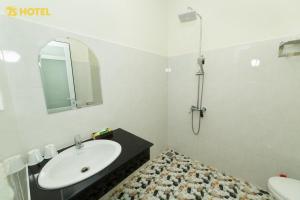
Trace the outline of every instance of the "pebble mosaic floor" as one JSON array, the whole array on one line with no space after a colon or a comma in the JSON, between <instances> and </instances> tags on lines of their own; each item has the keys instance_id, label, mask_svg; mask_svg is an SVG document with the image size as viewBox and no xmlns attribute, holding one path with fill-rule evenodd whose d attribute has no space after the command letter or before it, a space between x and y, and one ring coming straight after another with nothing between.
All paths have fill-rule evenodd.
<instances>
[{"instance_id":1,"label":"pebble mosaic floor","mask_svg":"<svg viewBox=\"0 0 300 200\"><path fill-rule=\"evenodd\" d=\"M220 172L212 167L204 165L172 150L168 150L147 164L131 178L113 192L111 200L184 200L222 200L226 199L231 200L274 200L268 193L247 182Z\"/></svg>"}]
</instances>

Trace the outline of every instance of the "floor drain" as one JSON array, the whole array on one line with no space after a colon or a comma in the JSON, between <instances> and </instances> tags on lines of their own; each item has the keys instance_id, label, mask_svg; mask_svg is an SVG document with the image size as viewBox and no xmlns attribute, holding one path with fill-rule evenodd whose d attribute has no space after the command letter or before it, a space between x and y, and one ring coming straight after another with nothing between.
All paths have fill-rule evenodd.
<instances>
[{"instance_id":1,"label":"floor drain","mask_svg":"<svg viewBox=\"0 0 300 200\"><path fill-rule=\"evenodd\" d=\"M85 172L89 171L90 168L88 167L84 167L81 169L81 173L85 173Z\"/></svg>"}]
</instances>

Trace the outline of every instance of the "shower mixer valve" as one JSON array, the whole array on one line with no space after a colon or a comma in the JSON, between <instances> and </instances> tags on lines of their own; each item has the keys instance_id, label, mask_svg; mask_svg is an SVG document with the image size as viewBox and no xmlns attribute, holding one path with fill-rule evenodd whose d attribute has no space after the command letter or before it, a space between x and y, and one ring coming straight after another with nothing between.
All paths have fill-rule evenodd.
<instances>
[{"instance_id":1,"label":"shower mixer valve","mask_svg":"<svg viewBox=\"0 0 300 200\"><path fill-rule=\"evenodd\" d=\"M199 111L200 113L200 117L203 118L204 116L204 114L207 110L207 108L205 107L200 108L196 106L191 106L190 114L191 113L195 111Z\"/></svg>"}]
</instances>

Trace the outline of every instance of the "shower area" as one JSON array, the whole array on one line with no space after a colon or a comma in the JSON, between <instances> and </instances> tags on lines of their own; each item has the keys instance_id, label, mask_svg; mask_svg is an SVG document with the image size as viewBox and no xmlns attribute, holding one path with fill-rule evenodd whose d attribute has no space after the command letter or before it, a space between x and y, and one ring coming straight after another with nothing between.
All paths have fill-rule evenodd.
<instances>
[{"instance_id":1,"label":"shower area","mask_svg":"<svg viewBox=\"0 0 300 200\"><path fill-rule=\"evenodd\" d=\"M169 50L168 67L172 69L168 76L168 135L170 147L175 149L193 158L217 167L229 173L250 181L264 188L266 187L266 180L282 171L286 172L292 177L300 178L299 169L299 156L290 152L300 151L298 142L292 138L299 138L300 127L299 126L298 113L300 109L300 57L298 56L300 51L299 34L283 33L282 28L276 27L280 33L271 37L264 36L265 32L270 30L266 27L258 27L259 20L257 16L263 17L263 13L257 13L250 22L246 13L240 15L240 19L235 18L221 9L216 13L209 13L207 7L194 4L190 7L184 3L178 2L176 6L170 8L168 18L170 22L169 29ZM229 23L244 21L246 22L239 25ZM267 14L264 18L269 19ZM231 9L232 13L237 12Z\"/></svg>"},{"instance_id":2,"label":"shower area","mask_svg":"<svg viewBox=\"0 0 300 200\"><path fill-rule=\"evenodd\" d=\"M202 23L202 16L192 8L188 6L188 11L182 14L178 15L179 19L181 23L186 23L194 21L198 19L199 21L199 51L198 55L197 62L199 69L195 74L197 77L197 94L196 105L192 105L190 110L191 116L191 124L192 130L195 135L198 135L200 131L201 127L201 118L203 118L206 111L206 108L202 106L203 101L203 97L204 81L205 74L204 70L205 58L202 54L202 34L203 30ZM196 128L194 126L194 114L196 114L197 112L198 116Z\"/></svg>"}]
</instances>

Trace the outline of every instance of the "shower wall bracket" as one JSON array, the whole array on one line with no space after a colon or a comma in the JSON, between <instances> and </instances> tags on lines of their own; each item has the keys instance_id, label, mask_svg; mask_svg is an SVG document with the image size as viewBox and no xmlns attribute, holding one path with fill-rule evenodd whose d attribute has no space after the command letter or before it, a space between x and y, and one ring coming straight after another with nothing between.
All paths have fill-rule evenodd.
<instances>
[{"instance_id":1,"label":"shower wall bracket","mask_svg":"<svg viewBox=\"0 0 300 200\"><path fill-rule=\"evenodd\" d=\"M292 40L284 42L281 42L279 48L279 57L285 57L300 56L300 39L296 40Z\"/></svg>"}]
</instances>

